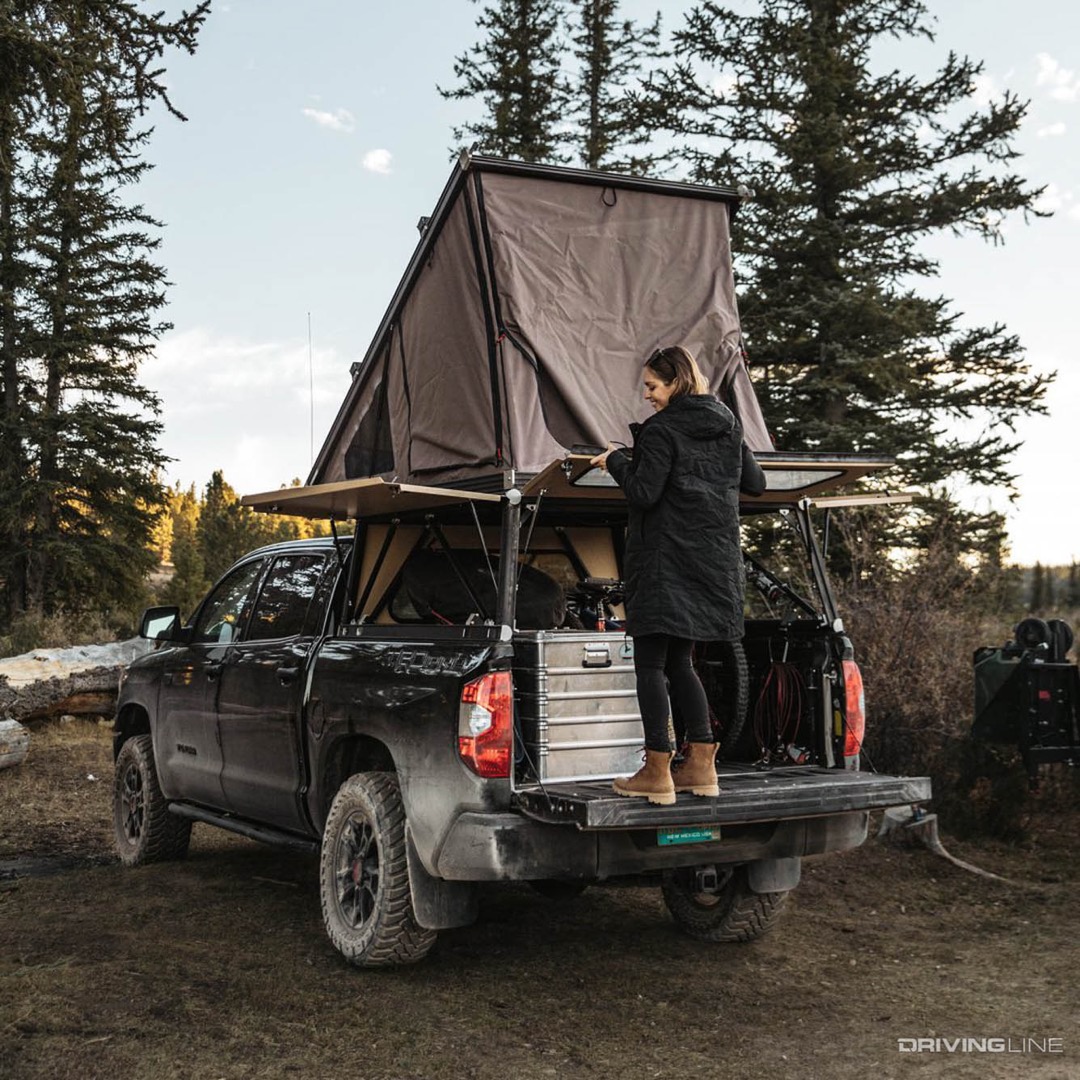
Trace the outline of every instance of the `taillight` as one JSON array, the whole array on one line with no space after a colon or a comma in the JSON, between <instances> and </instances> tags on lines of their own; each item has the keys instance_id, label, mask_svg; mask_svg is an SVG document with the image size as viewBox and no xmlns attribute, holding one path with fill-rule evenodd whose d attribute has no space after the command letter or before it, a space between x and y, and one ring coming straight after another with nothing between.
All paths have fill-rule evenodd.
<instances>
[{"instance_id":1,"label":"taillight","mask_svg":"<svg viewBox=\"0 0 1080 1080\"><path fill-rule=\"evenodd\" d=\"M845 768L853 770L859 770L859 756L865 732L865 697L862 676L857 663L853 660L843 660L842 665L845 699L845 731L843 752Z\"/></svg>"},{"instance_id":2,"label":"taillight","mask_svg":"<svg viewBox=\"0 0 1080 1080\"><path fill-rule=\"evenodd\" d=\"M511 673L507 671L497 671L465 684L462 691L459 712L459 756L472 771L483 778L505 778L510 776L512 740L513 694Z\"/></svg>"}]
</instances>

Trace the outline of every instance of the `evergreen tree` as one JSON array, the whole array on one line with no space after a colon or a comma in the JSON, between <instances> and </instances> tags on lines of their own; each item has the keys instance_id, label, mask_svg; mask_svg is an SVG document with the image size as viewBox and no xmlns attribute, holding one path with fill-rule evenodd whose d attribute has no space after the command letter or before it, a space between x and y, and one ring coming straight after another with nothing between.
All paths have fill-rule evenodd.
<instances>
[{"instance_id":1,"label":"evergreen tree","mask_svg":"<svg viewBox=\"0 0 1080 1080\"><path fill-rule=\"evenodd\" d=\"M1063 601L1065 606L1072 611L1080 610L1080 568L1074 559L1070 565L1067 576Z\"/></svg>"},{"instance_id":2,"label":"evergreen tree","mask_svg":"<svg viewBox=\"0 0 1080 1080\"><path fill-rule=\"evenodd\" d=\"M644 152L623 157L624 147L642 147L648 136L637 113L636 81L647 61L660 57L660 15L645 27L620 18L618 0L576 0L571 4L573 56L579 63L571 88L574 128L565 136L586 168L643 173L656 166L657 157Z\"/></svg>"},{"instance_id":3,"label":"evergreen tree","mask_svg":"<svg viewBox=\"0 0 1080 1080\"><path fill-rule=\"evenodd\" d=\"M566 160L560 153L558 129L566 107L568 90L560 69L566 46L559 34L560 4L555 0L502 0L485 6L476 24L487 36L467 53L455 59L454 72L460 82L456 88L438 91L447 99L481 99L485 112L484 118L455 128L452 137L462 145L475 144L482 152L532 162L556 162Z\"/></svg>"},{"instance_id":4,"label":"evergreen tree","mask_svg":"<svg viewBox=\"0 0 1080 1080\"><path fill-rule=\"evenodd\" d=\"M259 546L318 535L309 522L284 516L259 514L241 505L239 497L220 471L214 472L206 487L200 509L196 532L197 544L209 583L215 580L243 555Z\"/></svg>"},{"instance_id":5,"label":"evergreen tree","mask_svg":"<svg viewBox=\"0 0 1080 1080\"><path fill-rule=\"evenodd\" d=\"M0 42L22 41L25 57L47 57L48 63L15 65L21 76L0 93L0 235L5 271L0 276L0 338L4 408L0 444L7 470L0 474L0 520L8 614L133 603L154 560L149 550L156 507L160 504L157 399L137 382L138 366L167 325L154 318L164 303L164 271L151 261L157 225L127 194L148 166L139 159L149 132L139 127L140 116L156 100L179 117L168 98L159 61L166 47L192 51L208 3L170 22L142 13L134 2L95 3L59 0L49 4L6 4L0 18Z\"/></svg>"},{"instance_id":6,"label":"evergreen tree","mask_svg":"<svg viewBox=\"0 0 1080 1080\"><path fill-rule=\"evenodd\" d=\"M1029 609L1032 613L1039 614L1047 612L1053 604L1053 592L1050 568L1044 568L1040 562L1036 562L1032 572L1031 592Z\"/></svg>"},{"instance_id":7,"label":"evergreen tree","mask_svg":"<svg viewBox=\"0 0 1080 1080\"><path fill-rule=\"evenodd\" d=\"M173 575L161 592L161 603L179 605L183 616L189 616L208 589L210 584L198 539L198 524L200 516L200 504L193 484L185 491L178 486L169 493L167 512L171 523L170 561L173 567Z\"/></svg>"},{"instance_id":8,"label":"evergreen tree","mask_svg":"<svg viewBox=\"0 0 1080 1080\"><path fill-rule=\"evenodd\" d=\"M198 547L208 580L213 581L240 557L257 545L246 526L245 512L234 489L227 483L220 470L214 472L204 491L196 532Z\"/></svg>"},{"instance_id":9,"label":"evergreen tree","mask_svg":"<svg viewBox=\"0 0 1080 1080\"><path fill-rule=\"evenodd\" d=\"M969 97L981 64L950 54L936 76L925 82L897 71L874 72L870 55L884 36L932 38L925 6L917 0L761 0L758 15L740 16L710 1L695 6L675 36L676 65L651 82L651 125L676 133L693 179L711 183L746 182L757 194L738 211L734 235L743 327L766 418L784 450L866 451L896 456L901 467L889 480L934 485L960 480L1013 490L1014 422L1025 413L1042 412L1047 379L1031 375L1018 341L1001 326L964 328L944 297L919 295L912 282L934 277L939 265L918 247L921 240L944 229L1000 242L1002 221L1009 212L1032 213L1036 192L1009 169L1017 154L1010 146L1027 106L1010 93L981 110ZM977 416L986 422L980 434L960 434L957 424Z\"/></svg>"},{"instance_id":10,"label":"evergreen tree","mask_svg":"<svg viewBox=\"0 0 1080 1080\"><path fill-rule=\"evenodd\" d=\"M55 37L48 37L41 6L33 0L10 0L0 11L0 581L9 601L0 608L0 625L22 610L21 594L24 521L29 509L29 443L25 429L24 374L28 317L22 306L23 292L35 273L26 244L28 231L19 164L28 159L27 137L45 100L60 93L58 72L62 66Z\"/></svg>"}]
</instances>

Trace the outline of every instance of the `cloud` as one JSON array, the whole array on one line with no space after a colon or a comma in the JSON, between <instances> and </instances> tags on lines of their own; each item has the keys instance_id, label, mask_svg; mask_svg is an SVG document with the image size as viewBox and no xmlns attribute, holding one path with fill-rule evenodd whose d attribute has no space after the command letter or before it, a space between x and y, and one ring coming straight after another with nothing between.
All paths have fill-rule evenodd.
<instances>
[{"instance_id":1,"label":"cloud","mask_svg":"<svg viewBox=\"0 0 1080 1080\"><path fill-rule=\"evenodd\" d=\"M386 149L379 148L370 150L364 154L362 161L363 168L372 172L388 176L392 171L392 153Z\"/></svg>"},{"instance_id":2,"label":"cloud","mask_svg":"<svg viewBox=\"0 0 1080 1080\"><path fill-rule=\"evenodd\" d=\"M1064 122L1057 122L1041 128L1037 130L1036 135L1040 138L1061 136L1065 134L1067 129Z\"/></svg>"},{"instance_id":3,"label":"cloud","mask_svg":"<svg viewBox=\"0 0 1080 1080\"><path fill-rule=\"evenodd\" d=\"M355 127L355 118L347 109L340 108L332 112L306 107L302 109L303 114L320 126L337 132L351 133Z\"/></svg>"},{"instance_id":4,"label":"cloud","mask_svg":"<svg viewBox=\"0 0 1080 1080\"><path fill-rule=\"evenodd\" d=\"M1038 69L1036 80L1036 85L1049 87L1050 97L1056 100L1067 101L1076 101L1080 95L1080 81L1072 70L1064 69L1056 59L1046 53L1039 53L1037 57Z\"/></svg>"},{"instance_id":5,"label":"cloud","mask_svg":"<svg viewBox=\"0 0 1080 1080\"><path fill-rule=\"evenodd\" d=\"M1041 212L1053 213L1061 210L1067 202L1072 202L1073 198L1072 193L1063 191L1056 183L1051 182L1047 184L1045 189L1034 204L1035 209Z\"/></svg>"},{"instance_id":6,"label":"cloud","mask_svg":"<svg viewBox=\"0 0 1080 1080\"><path fill-rule=\"evenodd\" d=\"M203 486L215 469L223 469L226 479L241 492L271 490L296 476L305 477L310 466L312 445L317 452L350 385L349 361L332 349L316 348L309 366L308 343L301 339L285 342L219 337L200 329L165 335L141 370L142 383L159 395L162 405L162 450L174 460L167 468L168 479ZM314 380L314 403L310 391Z\"/></svg>"},{"instance_id":7,"label":"cloud","mask_svg":"<svg viewBox=\"0 0 1080 1080\"><path fill-rule=\"evenodd\" d=\"M970 93L976 105L983 107L999 102L1003 99L1003 93L998 87L995 80L991 75L980 74L975 76L972 82Z\"/></svg>"}]
</instances>

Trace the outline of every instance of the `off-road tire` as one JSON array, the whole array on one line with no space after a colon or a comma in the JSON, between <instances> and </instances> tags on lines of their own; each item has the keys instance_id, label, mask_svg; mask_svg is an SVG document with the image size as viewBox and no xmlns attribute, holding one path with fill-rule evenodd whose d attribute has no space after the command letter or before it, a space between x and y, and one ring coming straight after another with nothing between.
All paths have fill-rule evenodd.
<instances>
[{"instance_id":1,"label":"off-road tire","mask_svg":"<svg viewBox=\"0 0 1080 1080\"><path fill-rule=\"evenodd\" d=\"M710 721L715 739L718 744L719 761L733 760L744 730L749 711L749 670L745 652L741 641L712 642L708 647L708 655L696 658L696 669L710 705ZM681 744L687 735L681 724L676 726L676 744Z\"/></svg>"},{"instance_id":2,"label":"off-road tire","mask_svg":"<svg viewBox=\"0 0 1080 1080\"><path fill-rule=\"evenodd\" d=\"M719 741L720 760L731 760L734 756L749 714L749 674L747 658L741 641L719 643L727 669L725 684L727 706L725 721Z\"/></svg>"},{"instance_id":3,"label":"off-road tire","mask_svg":"<svg viewBox=\"0 0 1080 1080\"><path fill-rule=\"evenodd\" d=\"M169 812L168 804L161 791L156 771L151 735L129 737L122 747L115 764L113 796L113 815L116 844L121 862L130 866L184 858L188 852L192 822Z\"/></svg>"},{"instance_id":4,"label":"off-road tire","mask_svg":"<svg viewBox=\"0 0 1080 1080\"><path fill-rule=\"evenodd\" d=\"M320 896L325 927L333 945L352 963L365 968L413 963L423 958L437 939L436 932L419 927L414 915L409 883L404 811L397 777L393 773L369 772L354 774L342 784L333 800L323 835L320 863Z\"/></svg>"},{"instance_id":5,"label":"off-road tire","mask_svg":"<svg viewBox=\"0 0 1080 1080\"><path fill-rule=\"evenodd\" d=\"M662 889L665 904L680 929L694 939L716 943L752 941L769 931L782 911L788 892L754 893L749 886L745 867L737 867L716 893L695 893L691 877L677 872L665 878Z\"/></svg>"}]
</instances>

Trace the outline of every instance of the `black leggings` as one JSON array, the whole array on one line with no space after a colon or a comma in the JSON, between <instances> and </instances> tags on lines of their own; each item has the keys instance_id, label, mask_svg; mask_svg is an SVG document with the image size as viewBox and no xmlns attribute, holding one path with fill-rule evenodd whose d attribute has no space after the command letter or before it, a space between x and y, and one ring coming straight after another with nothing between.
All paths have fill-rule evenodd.
<instances>
[{"instance_id":1,"label":"black leggings","mask_svg":"<svg viewBox=\"0 0 1080 1080\"><path fill-rule=\"evenodd\" d=\"M637 695L644 728L646 748L663 752L671 750L667 720L673 711L685 725L689 741L710 743L714 741L710 723L707 699L700 681L691 663L692 641L663 635L645 635L634 638L634 655ZM668 688L665 684L665 675L670 686L670 710Z\"/></svg>"}]
</instances>

